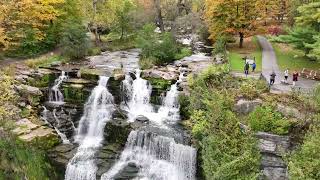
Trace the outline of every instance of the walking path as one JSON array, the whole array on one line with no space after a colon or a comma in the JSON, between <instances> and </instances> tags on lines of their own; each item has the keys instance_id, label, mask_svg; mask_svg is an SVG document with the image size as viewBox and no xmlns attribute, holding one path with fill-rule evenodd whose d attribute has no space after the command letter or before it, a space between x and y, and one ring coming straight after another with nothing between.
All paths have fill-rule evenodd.
<instances>
[{"instance_id":1,"label":"walking path","mask_svg":"<svg viewBox=\"0 0 320 180\"><path fill-rule=\"evenodd\" d=\"M296 89L300 90L304 92L310 92L318 83L317 81L311 80L306 79L299 77L298 82L297 82L295 87L292 86L292 75L289 76L289 85L283 84L280 82L284 79L284 75L282 71L281 72L277 63L277 59L273 48L271 44L265 37L259 36L258 35L258 39L261 46L263 50L262 53L262 74L269 83L270 75L273 71L277 74L276 78L275 83L271 88L271 92L278 93L286 93L291 92L293 88Z\"/></svg>"}]
</instances>

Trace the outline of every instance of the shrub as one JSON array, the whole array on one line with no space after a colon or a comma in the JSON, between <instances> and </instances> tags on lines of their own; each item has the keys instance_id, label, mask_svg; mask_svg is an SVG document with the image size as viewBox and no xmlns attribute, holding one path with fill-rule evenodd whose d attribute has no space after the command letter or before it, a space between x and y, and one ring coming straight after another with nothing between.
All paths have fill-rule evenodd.
<instances>
[{"instance_id":1,"label":"shrub","mask_svg":"<svg viewBox=\"0 0 320 180\"><path fill-rule=\"evenodd\" d=\"M188 108L190 115L192 136L199 145L200 157L200 165L203 170L204 175L206 179L257 179L259 172L260 155L256 145L256 141L251 131L243 132L239 126L238 119L232 109L234 102L233 96L225 87L231 85L223 85L229 83L228 74L229 71L226 65L220 66L211 66L199 75L189 79L190 84L190 96L188 99Z\"/></svg>"},{"instance_id":2,"label":"shrub","mask_svg":"<svg viewBox=\"0 0 320 180\"><path fill-rule=\"evenodd\" d=\"M35 149L25 144L14 138L10 137L6 137L4 138L0 138L0 152L1 156L0 165L0 179L54 179L56 175L49 163L44 153L44 152Z\"/></svg>"},{"instance_id":3,"label":"shrub","mask_svg":"<svg viewBox=\"0 0 320 180\"><path fill-rule=\"evenodd\" d=\"M247 99L252 100L258 97L260 94L268 91L268 87L264 80L258 80L248 79L250 80L245 80L245 81L241 83L240 88L240 92L243 97Z\"/></svg>"},{"instance_id":4,"label":"shrub","mask_svg":"<svg viewBox=\"0 0 320 180\"><path fill-rule=\"evenodd\" d=\"M168 33L158 34L154 32L155 26L150 24L144 26L142 30L138 33L138 36L136 40L137 46L137 47L141 48L142 52L141 53L142 58L149 58L151 57L155 59L154 63L157 65L161 65L167 63L173 62L175 59L175 57L178 52L178 48L175 39L171 33Z\"/></svg>"},{"instance_id":5,"label":"shrub","mask_svg":"<svg viewBox=\"0 0 320 180\"><path fill-rule=\"evenodd\" d=\"M82 25L77 22L71 21L70 19L70 22L66 23L63 28L60 44L62 48L63 52L64 55L70 58L76 58L76 59L84 57L87 53L89 46L89 40L86 34L86 30L85 29Z\"/></svg>"},{"instance_id":6,"label":"shrub","mask_svg":"<svg viewBox=\"0 0 320 180\"><path fill-rule=\"evenodd\" d=\"M277 112L273 106L269 105L263 105L265 106L258 107L249 115L248 120L250 127L255 131L259 131L270 132L281 135L288 134L289 129L291 125L290 121L285 118L280 114L282 113Z\"/></svg>"},{"instance_id":7,"label":"shrub","mask_svg":"<svg viewBox=\"0 0 320 180\"><path fill-rule=\"evenodd\" d=\"M88 54L89 56L93 56L101 54L101 48L99 47L93 47L88 49Z\"/></svg>"},{"instance_id":8,"label":"shrub","mask_svg":"<svg viewBox=\"0 0 320 180\"><path fill-rule=\"evenodd\" d=\"M227 38L223 36L221 37L219 37L214 44L213 54L225 54L226 52L226 48Z\"/></svg>"},{"instance_id":9,"label":"shrub","mask_svg":"<svg viewBox=\"0 0 320 180\"><path fill-rule=\"evenodd\" d=\"M193 55L192 54L192 50L189 49L189 48L183 47L185 48L181 48L177 54L176 54L174 59L179 60L185 57Z\"/></svg>"},{"instance_id":10,"label":"shrub","mask_svg":"<svg viewBox=\"0 0 320 180\"><path fill-rule=\"evenodd\" d=\"M148 58L140 58L139 63L139 65L142 70L147 69L149 69L153 67L155 63L156 60L152 57Z\"/></svg>"},{"instance_id":11,"label":"shrub","mask_svg":"<svg viewBox=\"0 0 320 180\"><path fill-rule=\"evenodd\" d=\"M305 136L303 144L296 150L292 152L291 157L287 158L287 159L289 174L290 179L296 180L300 179L307 180L316 179L320 179L320 160L319 162L320 156L320 127L318 126L313 126Z\"/></svg>"}]
</instances>

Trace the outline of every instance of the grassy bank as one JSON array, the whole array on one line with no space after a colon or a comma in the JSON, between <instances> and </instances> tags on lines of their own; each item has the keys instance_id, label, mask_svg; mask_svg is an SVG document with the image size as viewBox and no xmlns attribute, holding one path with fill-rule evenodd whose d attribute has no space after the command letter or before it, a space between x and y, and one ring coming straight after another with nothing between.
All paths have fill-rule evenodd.
<instances>
[{"instance_id":1,"label":"grassy bank","mask_svg":"<svg viewBox=\"0 0 320 180\"><path fill-rule=\"evenodd\" d=\"M262 51L257 38L255 37L251 37L253 38L246 38L244 42L244 46L243 48L239 48L238 46L238 42L232 43L233 44L228 44L229 58L230 63L232 71L237 71L242 72L244 68L244 61L242 58L246 56L249 57L255 57L256 59L257 68L256 70L257 72L261 71L262 65Z\"/></svg>"},{"instance_id":2,"label":"grassy bank","mask_svg":"<svg viewBox=\"0 0 320 180\"><path fill-rule=\"evenodd\" d=\"M306 57L302 51L295 49L286 44L278 43L274 43L272 44L276 54L279 67L282 70L286 70L284 69L289 68L291 70L296 70L300 71L304 68L315 70L319 70L320 68L320 63L316 61L312 61L308 58Z\"/></svg>"}]
</instances>

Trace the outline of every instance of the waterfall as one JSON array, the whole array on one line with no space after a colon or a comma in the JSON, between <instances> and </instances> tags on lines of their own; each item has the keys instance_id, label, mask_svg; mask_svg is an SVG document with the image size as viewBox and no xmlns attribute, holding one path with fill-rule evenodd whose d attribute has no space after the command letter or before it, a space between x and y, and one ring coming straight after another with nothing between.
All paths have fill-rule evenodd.
<instances>
[{"instance_id":1,"label":"waterfall","mask_svg":"<svg viewBox=\"0 0 320 180\"><path fill-rule=\"evenodd\" d=\"M48 111L44 105L43 107L42 118L45 122L47 124L48 124L54 128L58 135L61 139L64 145L65 144L70 144L70 142L67 138L65 134L60 131L56 126L51 124L52 123L49 123L47 119L49 110ZM56 113L56 109L53 110L53 115L57 123L60 124L60 122L55 113Z\"/></svg>"},{"instance_id":2,"label":"waterfall","mask_svg":"<svg viewBox=\"0 0 320 180\"><path fill-rule=\"evenodd\" d=\"M49 95L49 100L50 102L59 103L59 104L64 102L64 98L62 93L59 89L63 81L68 78L65 74L65 73L66 72L62 71L60 76L55 80L54 85L50 90Z\"/></svg>"},{"instance_id":3,"label":"waterfall","mask_svg":"<svg viewBox=\"0 0 320 180\"><path fill-rule=\"evenodd\" d=\"M119 161L107 172L102 175L101 180L111 180L127 166L132 163L139 167L139 171L137 179L168 180L191 180L195 179L196 165L196 150L191 147L176 143L173 138L158 136L154 134L143 131L132 131L129 136L126 145L125 149L122 153Z\"/></svg>"},{"instance_id":4,"label":"waterfall","mask_svg":"<svg viewBox=\"0 0 320 180\"><path fill-rule=\"evenodd\" d=\"M162 102L162 106L160 107L158 111L159 117L163 118L162 119L162 121L170 121L175 122L180 119L180 113L179 96L178 86L182 81L182 77L183 79L184 75L182 72L179 77L179 79L175 84L171 85L171 87L169 91L167 92L165 97Z\"/></svg>"},{"instance_id":5,"label":"waterfall","mask_svg":"<svg viewBox=\"0 0 320 180\"><path fill-rule=\"evenodd\" d=\"M141 115L145 116L149 118L152 117L154 111L153 108L150 103L150 99L152 90L152 86L149 84L147 80L140 78L141 72L140 70L136 70L136 78L132 83L132 87L128 86L126 87L131 91L127 92L129 93L128 97L130 98L128 104L127 102L127 107L129 119L130 122L133 122L137 116ZM126 84L124 85L128 85L130 84Z\"/></svg>"},{"instance_id":6,"label":"waterfall","mask_svg":"<svg viewBox=\"0 0 320 180\"><path fill-rule=\"evenodd\" d=\"M109 92L106 87L109 78L101 76L98 85L93 90L88 100L85 105L84 110L84 114L80 120L79 125L75 139L79 144L77 151L73 158L68 163L65 175L65 180L87 180L96 179L96 175L97 167L95 163L95 155L98 150L101 146L103 140L104 128L107 122L111 120L114 109L113 100L113 96Z\"/></svg>"},{"instance_id":7,"label":"waterfall","mask_svg":"<svg viewBox=\"0 0 320 180\"><path fill-rule=\"evenodd\" d=\"M132 85L133 81L130 75L129 74L125 74L125 78L122 82L121 84L121 88L122 98L123 102L129 102L127 101L131 100L132 96Z\"/></svg>"}]
</instances>

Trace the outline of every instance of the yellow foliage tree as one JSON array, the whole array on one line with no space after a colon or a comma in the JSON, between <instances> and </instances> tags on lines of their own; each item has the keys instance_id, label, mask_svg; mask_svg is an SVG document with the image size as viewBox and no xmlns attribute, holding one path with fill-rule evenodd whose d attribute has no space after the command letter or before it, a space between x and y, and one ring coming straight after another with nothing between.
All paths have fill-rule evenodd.
<instances>
[{"instance_id":1,"label":"yellow foliage tree","mask_svg":"<svg viewBox=\"0 0 320 180\"><path fill-rule=\"evenodd\" d=\"M0 3L0 42L2 48L13 47L17 47L21 41L26 35L26 29L31 29L35 35L35 39L42 40L45 36L44 30L47 26L59 16L58 6L64 3L64 0L2 0Z\"/></svg>"},{"instance_id":2,"label":"yellow foliage tree","mask_svg":"<svg viewBox=\"0 0 320 180\"><path fill-rule=\"evenodd\" d=\"M218 37L225 34L235 34L239 35L240 39L239 47L243 47L243 41L244 37L254 34L258 24L257 18L258 14L257 8L255 6L257 0L214 0L216 1L209 0L205 0L205 20L209 27L209 31L211 34L210 39L214 40Z\"/></svg>"}]
</instances>

